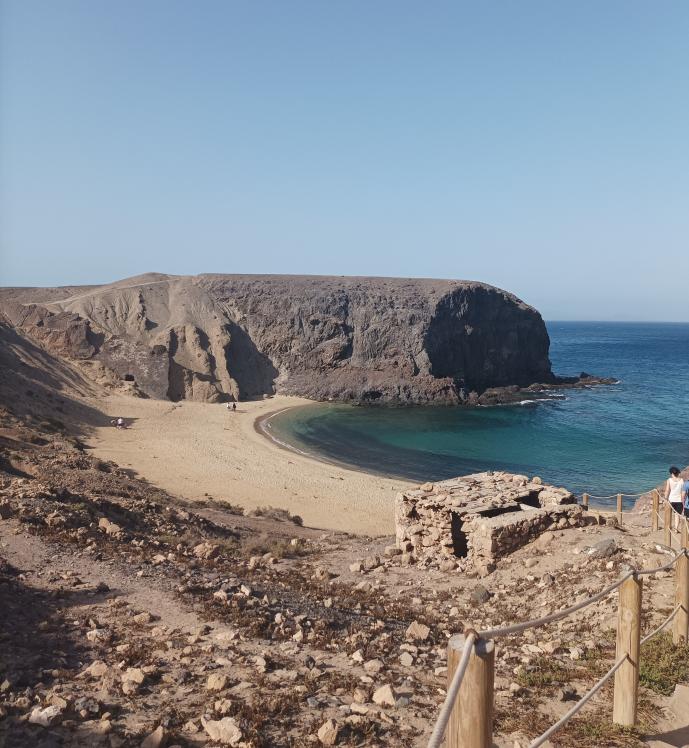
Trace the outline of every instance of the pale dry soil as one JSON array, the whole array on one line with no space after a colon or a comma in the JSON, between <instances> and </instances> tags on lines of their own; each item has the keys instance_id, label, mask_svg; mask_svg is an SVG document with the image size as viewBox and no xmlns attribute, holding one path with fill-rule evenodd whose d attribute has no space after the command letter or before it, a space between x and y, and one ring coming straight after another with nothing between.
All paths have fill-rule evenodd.
<instances>
[{"instance_id":1,"label":"pale dry soil","mask_svg":"<svg viewBox=\"0 0 689 748\"><path fill-rule=\"evenodd\" d=\"M130 424L126 430L119 430L109 426L96 428L88 441L94 455L103 459L112 459L173 494L190 499L205 499L209 496L251 509L268 505L283 508L302 517L308 526L372 535L394 533L393 504L395 493L412 484L404 481L379 477L330 464L281 448L255 429L255 420L272 412L311 402L300 398L277 396L269 400L241 403L237 412L228 412L224 404L186 402L174 403L112 394L94 404L112 417L121 416Z\"/></svg>"}]
</instances>

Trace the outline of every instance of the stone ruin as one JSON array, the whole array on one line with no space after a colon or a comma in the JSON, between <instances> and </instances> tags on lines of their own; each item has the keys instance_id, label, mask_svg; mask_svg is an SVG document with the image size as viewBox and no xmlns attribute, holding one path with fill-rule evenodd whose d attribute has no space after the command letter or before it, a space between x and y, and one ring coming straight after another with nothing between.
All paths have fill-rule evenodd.
<instances>
[{"instance_id":1,"label":"stone ruin","mask_svg":"<svg viewBox=\"0 0 689 748\"><path fill-rule=\"evenodd\" d=\"M582 510L573 494L565 489L544 484L540 479L502 472L484 472L422 485L418 488L399 493L395 501L396 546L406 555L405 561L448 571L456 569L467 571L475 570L482 576L493 571L497 560L510 554L548 530L582 526L595 520Z\"/></svg>"}]
</instances>

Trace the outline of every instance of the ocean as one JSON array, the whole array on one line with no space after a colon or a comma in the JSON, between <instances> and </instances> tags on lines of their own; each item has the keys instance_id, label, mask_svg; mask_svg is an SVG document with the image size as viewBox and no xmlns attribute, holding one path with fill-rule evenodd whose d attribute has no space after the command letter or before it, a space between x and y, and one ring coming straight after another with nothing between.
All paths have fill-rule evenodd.
<instances>
[{"instance_id":1,"label":"ocean","mask_svg":"<svg viewBox=\"0 0 689 748\"><path fill-rule=\"evenodd\" d=\"M620 384L561 392L558 398L515 405L469 409L458 407L358 407L339 404L314 404L282 412L270 420L270 431L278 440L309 454L368 471L419 481L433 481L484 470L504 470L540 477L549 483L564 486L578 495L585 492L602 498L616 493L635 494L651 489L667 477L669 465L689 465L689 324L649 323L547 322L551 342L550 356L555 374L575 375L581 372L618 378ZM611 505L615 500L600 498L591 501L602 506ZM635 498L628 496L624 503L631 504Z\"/></svg>"}]
</instances>

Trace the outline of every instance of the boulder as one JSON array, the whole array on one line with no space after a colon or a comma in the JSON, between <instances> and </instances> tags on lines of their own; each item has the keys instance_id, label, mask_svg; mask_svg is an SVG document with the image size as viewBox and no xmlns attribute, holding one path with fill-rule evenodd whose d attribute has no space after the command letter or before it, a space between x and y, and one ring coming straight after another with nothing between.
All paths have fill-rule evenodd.
<instances>
[{"instance_id":1,"label":"boulder","mask_svg":"<svg viewBox=\"0 0 689 748\"><path fill-rule=\"evenodd\" d=\"M606 558L612 556L617 550L617 545L615 539L612 537L606 537L596 543L587 550L587 554L592 558Z\"/></svg>"}]
</instances>

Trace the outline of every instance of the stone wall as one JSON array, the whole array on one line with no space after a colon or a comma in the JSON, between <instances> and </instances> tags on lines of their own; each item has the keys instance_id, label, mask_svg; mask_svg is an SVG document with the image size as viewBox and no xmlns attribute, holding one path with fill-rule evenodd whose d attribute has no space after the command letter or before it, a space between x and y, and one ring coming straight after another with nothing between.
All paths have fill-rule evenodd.
<instances>
[{"instance_id":1,"label":"stone wall","mask_svg":"<svg viewBox=\"0 0 689 748\"><path fill-rule=\"evenodd\" d=\"M568 490L544 484L540 479L502 472L487 472L455 478L434 484L429 483L397 495L395 503L396 544L408 556L407 561L448 570L475 570L483 574L493 571L497 559L508 555L549 529L581 526L588 523L586 515Z\"/></svg>"}]
</instances>

